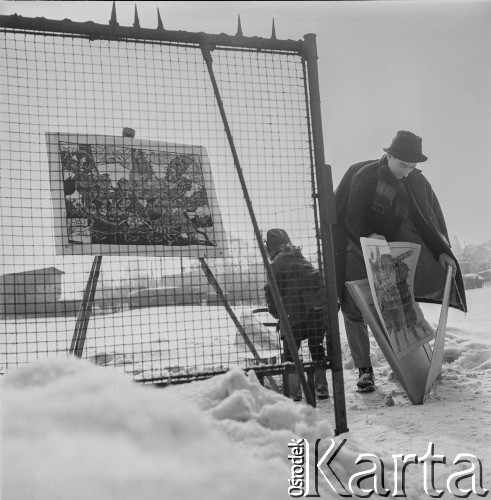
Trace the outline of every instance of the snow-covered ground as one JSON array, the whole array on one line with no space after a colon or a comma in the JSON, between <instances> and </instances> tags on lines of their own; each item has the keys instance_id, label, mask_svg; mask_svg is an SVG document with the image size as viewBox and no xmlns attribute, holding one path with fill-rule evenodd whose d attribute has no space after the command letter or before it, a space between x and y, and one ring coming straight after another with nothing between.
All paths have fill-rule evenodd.
<instances>
[{"instance_id":1,"label":"snow-covered ground","mask_svg":"<svg viewBox=\"0 0 491 500\"><path fill-rule=\"evenodd\" d=\"M109 368L101 368L88 361L59 358L10 370L2 379L1 500L63 500L230 499L238 500L288 498L288 484L292 471L288 445L292 439L305 438L311 443L311 460L314 442L320 438L319 457L331 446L333 435L333 400L321 401L316 409L289 400L260 386L252 372L248 377L238 370L201 382L161 389L135 384L128 376ZM489 425L491 409L491 318L489 309L491 288L468 291L469 314L450 311L442 380L423 406L412 406L390 374L389 366L373 341L372 346L378 389L375 393L362 395L355 392L356 373L351 367L346 341L342 336L345 359L345 383L349 433L335 437L335 445L340 451L331 465L346 488L352 475L370 467L354 463L360 453L373 453L385 464L385 486L393 492L393 454L426 454L430 442L434 443L434 455L446 455L446 464L435 463L434 487L444 491L443 498L455 498L447 489L447 479L463 469L469 469L469 462L459 465L451 463L459 453L473 454L482 461L484 486L490 488L491 443ZM424 465L411 463L407 468L405 485L407 498L431 498L424 488ZM319 489L322 498L338 498L323 477L319 477ZM425 316L434 325L438 320L438 307L423 305ZM467 477L458 484L462 491L471 487L472 477ZM393 396L394 406L384 406L385 395ZM479 490L479 469L475 473Z\"/></svg>"},{"instance_id":2,"label":"snow-covered ground","mask_svg":"<svg viewBox=\"0 0 491 500\"><path fill-rule=\"evenodd\" d=\"M381 447L391 455L399 453L415 453L421 456L427 450L429 441L435 443L435 454L445 455L450 463L460 453L472 453L481 459L488 479L487 487L491 488L491 425L491 287L466 291L469 313L465 314L454 309L449 310L442 379L432 392L423 406L414 406L409 402L402 389L392 378L390 368L373 338L371 342L378 388L376 393L362 395L353 390L356 380L355 370L345 370L346 401L350 433L363 439L364 447L368 450ZM435 305L421 304L426 319L436 328L441 307ZM319 410L322 415L330 413L330 403L319 402ZM352 367L346 340L342 347L346 358L345 367ZM393 397L395 405L391 407L384 406L384 398L387 394Z\"/></svg>"}]
</instances>

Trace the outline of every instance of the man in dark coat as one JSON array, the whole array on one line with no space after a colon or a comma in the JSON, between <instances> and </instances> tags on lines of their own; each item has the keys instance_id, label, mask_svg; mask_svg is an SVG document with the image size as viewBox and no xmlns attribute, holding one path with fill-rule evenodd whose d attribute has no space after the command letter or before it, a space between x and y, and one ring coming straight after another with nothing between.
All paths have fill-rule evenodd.
<instances>
[{"instance_id":1,"label":"man in dark coat","mask_svg":"<svg viewBox=\"0 0 491 500\"><path fill-rule=\"evenodd\" d=\"M319 271L303 256L300 248L293 245L286 231L282 229L277 228L267 231L267 237L266 246L275 278L298 350L303 340L307 339L312 361L321 362L325 360L325 352L323 344L325 331L323 318L321 288L321 277ZM328 397L328 391L325 368L318 368L314 373L316 391L318 399L324 399ZM269 313L278 320L278 313L269 284L264 286ZM301 394L298 376L294 373L290 378L290 391L294 399L300 399ZM282 334L285 361L293 361L289 347Z\"/></svg>"},{"instance_id":2,"label":"man in dark coat","mask_svg":"<svg viewBox=\"0 0 491 500\"><path fill-rule=\"evenodd\" d=\"M422 152L422 139L410 131L398 131L389 148L383 148L386 153L381 159L357 163L349 168L335 192L335 201L338 220L334 232L338 293L344 317L348 340L355 367L359 369L358 389L363 392L374 390L375 386L370 357L370 348L367 329L360 311L344 286L345 282L367 278L360 242L361 237L377 238L392 241L405 241L420 244L421 250L414 281L414 294L417 301L425 302L442 303L446 266L452 266L454 273L454 285L451 296L450 305L466 312L465 294L462 277L457 260L451 252L445 220L438 200L430 184L416 165L428 159Z\"/></svg>"}]
</instances>

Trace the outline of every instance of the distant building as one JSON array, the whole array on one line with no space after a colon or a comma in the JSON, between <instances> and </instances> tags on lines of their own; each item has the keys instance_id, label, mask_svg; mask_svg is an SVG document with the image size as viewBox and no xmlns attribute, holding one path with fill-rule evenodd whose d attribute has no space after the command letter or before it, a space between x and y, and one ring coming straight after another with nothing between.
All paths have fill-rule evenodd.
<instances>
[{"instance_id":1,"label":"distant building","mask_svg":"<svg viewBox=\"0 0 491 500\"><path fill-rule=\"evenodd\" d=\"M464 287L466 290L470 289L481 288L483 287L485 282L484 278L475 273L470 273L468 274L463 274L463 279Z\"/></svg>"},{"instance_id":2,"label":"distant building","mask_svg":"<svg viewBox=\"0 0 491 500\"><path fill-rule=\"evenodd\" d=\"M187 286L179 287L172 287L167 287L140 289L131 293L129 297L129 304L130 308L156 307L161 306L196 304L201 303L204 299L203 289L200 287L191 287Z\"/></svg>"},{"instance_id":3,"label":"distant building","mask_svg":"<svg viewBox=\"0 0 491 500\"><path fill-rule=\"evenodd\" d=\"M62 276L64 272L55 267L47 267L49 268L36 269L22 272L7 274L0 276L0 313L9 314L23 314L48 312L53 309L53 305L60 301L62 289Z\"/></svg>"}]
</instances>

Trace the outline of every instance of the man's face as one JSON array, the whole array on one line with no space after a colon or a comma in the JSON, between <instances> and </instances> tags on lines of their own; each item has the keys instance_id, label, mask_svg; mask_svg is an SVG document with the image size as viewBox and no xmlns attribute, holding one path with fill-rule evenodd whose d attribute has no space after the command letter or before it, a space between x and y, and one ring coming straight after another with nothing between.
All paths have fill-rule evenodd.
<instances>
[{"instance_id":1,"label":"man's face","mask_svg":"<svg viewBox=\"0 0 491 500\"><path fill-rule=\"evenodd\" d=\"M416 167L417 163L413 163L401 160L398 159L390 155L387 155L388 165L392 173L397 179L401 179L408 176L412 170Z\"/></svg>"}]
</instances>

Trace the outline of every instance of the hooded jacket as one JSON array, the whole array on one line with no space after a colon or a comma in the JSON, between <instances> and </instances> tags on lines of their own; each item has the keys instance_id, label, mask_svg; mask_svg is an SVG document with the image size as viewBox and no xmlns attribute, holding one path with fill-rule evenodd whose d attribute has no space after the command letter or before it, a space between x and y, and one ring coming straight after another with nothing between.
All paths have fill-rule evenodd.
<instances>
[{"instance_id":1,"label":"hooded jacket","mask_svg":"<svg viewBox=\"0 0 491 500\"><path fill-rule=\"evenodd\" d=\"M305 321L311 310L322 307L321 282L321 276L319 272L302 254L300 248L293 245L285 231L281 229L268 230L267 244L269 253L272 259L271 265L282 300L291 325L293 327ZM269 312L278 319L278 312L268 283L264 286Z\"/></svg>"},{"instance_id":2,"label":"hooded jacket","mask_svg":"<svg viewBox=\"0 0 491 500\"><path fill-rule=\"evenodd\" d=\"M444 216L437 198L430 184L419 169L414 169L407 178L406 187L409 197L411 220L418 234L405 231L402 240L420 244L430 251L421 253L414 285L414 293L417 301L424 302L441 303L443 298L444 278L445 272L438 260L439 254L446 253L457 263L457 270L454 280L455 284L451 296L450 305L465 312L467 308L462 276L458 263L451 250ZM369 160L352 165L344 176L335 192L335 199L337 222L333 230L335 253L338 296L342 297L345 279L345 255L347 242L351 241L360 248L360 237L367 237L374 232L385 236L388 241L393 241L396 235L401 239L400 228L403 221L393 216L382 216L373 212L372 203L375 195L380 168L387 161L385 156L378 160Z\"/></svg>"}]
</instances>

